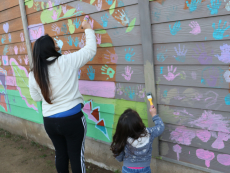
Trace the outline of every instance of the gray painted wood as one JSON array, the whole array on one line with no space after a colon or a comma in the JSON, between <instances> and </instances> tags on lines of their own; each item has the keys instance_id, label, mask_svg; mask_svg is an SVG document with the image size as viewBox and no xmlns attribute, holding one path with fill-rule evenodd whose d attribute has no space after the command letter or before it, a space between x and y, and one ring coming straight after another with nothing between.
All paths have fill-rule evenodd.
<instances>
[{"instance_id":1,"label":"gray painted wood","mask_svg":"<svg viewBox=\"0 0 230 173\"><path fill-rule=\"evenodd\" d=\"M28 29L27 17L25 9L24 1L23 0L19 0L19 3L21 15L23 25L24 33L25 40L26 42L27 52L29 59L30 67L32 67L32 51L29 35L28 31L27 27Z\"/></svg>"},{"instance_id":2,"label":"gray painted wood","mask_svg":"<svg viewBox=\"0 0 230 173\"><path fill-rule=\"evenodd\" d=\"M151 24L150 13L149 0L138 0L139 9L141 24L141 39L143 51L144 67L144 75L146 91L147 93L151 92L153 99L153 103L157 108L157 99L156 90L154 69L153 50L153 46L152 48L153 41L150 35L151 35ZM153 143L153 147L154 149L152 153L153 157L155 157L159 156L159 149L158 138L156 138ZM153 124L152 118L150 113L148 111L148 124L150 127L154 125ZM147 106L149 110L150 106L150 105L147 101Z\"/></svg>"},{"instance_id":3,"label":"gray painted wood","mask_svg":"<svg viewBox=\"0 0 230 173\"><path fill-rule=\"evenodd\" d=\"M115 98L118 99L123 99L133 101L141 102L145 102L146 98L145 89L145 85L143 84L126 83L125 83L116 83L116 87Z\"/></svg>"},{"instance_id":4,"label":"gray painted wood","mask_svg":"<svg viewBox=\"0 0 230 173\"><path fill-rule=\"evenodd\" d=\"M229 70L229 66L194 66L178 65L170 66L172 65L164 66L166 65L162 65L160 66L156 66L156 76L160 82L157 84L184 86L207 87L205 88L222 88L229 89L229 84L225 79L224 74ZM173 76L169 75L173 74Z\"/></svg>"},{"instance_id":5,"label":"gray painted wood","mask_svg":"<svg viewBox=\"0 0 230 173\"><path fill-rule=\"evenodd\" d=\"M222 32L223 25L225 30L230 23L229 15L224 15L226 16L219 16L210 18L206 18L193 20L178 21L166 23L164 23L152 25L152 30L153 42L156 43L160 43L181 42L201 41L208 40L206 41L212 40L226 40L230 38L229 36L227 37L223 37L223 36L230 35L230 28L227 29L223 34L215 32L214 37L215 35L215 38L213 37L214 29L212 25L215 24L215 29L218 29L218 25L220 20L222 21L219 27ZM201 31L201 33L197 35L194 35L190 33L192 30L189 24L194 21L199 24ZM176 35L173 35L171 33L169 28L171 24L172 33ZM179 31L177 32L176 26L173 30L174 25L177 25ZM217 34L219 39L214 39L218 37L216 36ZM224 26L225 21L226 25Z\"/></svg>"},{"instance_id":6,"label":"gray painted wood","mask_svg":"<svg viewBox=\"0 0 230 173\"><path fill-rule=\"evenodd\" d=\"M212 110L216 110L229 112L230 108L225 101L225 97L226 99L230 97L229 91L228 90L220 89L212 89L189 87L175 86L157 85L157 90L158 104L168 105L173 106L196 108Z\"/></svg>"},{"instance_id":7,"label":"gray painted wood","mask_svg":"<svg viewBox=\"0 0 230 173\"><path fill-rule=\"evenodd\" d=\"M211 151L215 151L223 153L230 154L230 135L229 133L217 132L210 131L198 129L184 127L182 126L178 126L167 124L165 124L165 129L163 133L160 138L161 141L163 141L177 144L186 145L192 147L198 148L202 147L203 149ZM174 134L176 134L176 138L175 136Z\"/></svg>"},{"instance_id":8,"label":"gray painted wood","mask_svg":"<svg viewBox=\"0 0 230 173\"><path fill-rule=\"evenodd\" d=\"M178 0L174 0L173 3L169 0L166 0L161 4L157 2L150 2L151 14L151 19L152 23L160 23L172 21L181 20L193 19L197 18L212 17L216 16L229 14L229 12L225 7L229 1L219 0L220 4L216 3L215 0L216 6L212 6L210 0L203 1L203 2L197 5L197 9L191 13L189 9L184 9L185 5L187 8L186 1ZM217 10L211 10L208 8L208 4L211 8L215 9ZM215 11L215 14L211 14L211 12L214 13Z\"/></svg>"},{"instance_id":9,"label":"gray painted wood","mask_svg":"<svg viewBox=\"0 0 230 173\"><path fill-rule=\"evenodd\" d=\"M199 159L196 155L196 151L202 148L197 148L186 146L180 145L181 149L181 153L179 155L179 160L180 162L184 162L200 166L206 168L208 167L205 164L205 160ZM163 152L165 154L164 156L169 158L172 159L177 160L177 153L173 151L173 146L175 146L175 144L167 142L160 142L160 150L161 156ZM212 172L211 170L218 171L226 173L230 172L229 171L229 166L225 166L221 164L217 161L217 156L220 154L224 154L222 153L213 151L209 151L215 154L214 155L215 157L210 161L210 165L209 170ZM202 155L205 156L205 154ZM190 155L189 153L190 151Z\"/></svg>"},{"instance_id":10,"label":"gray painted wood","mask_svg":"<svg viewBox=\"0 0 230 173\"><path fill-rule=\"evenodd\" d=\"M168 123L170 124L188 127L192 127L198 129L202 129L220 132L230 133L230 129L229 112L215 111L210 110L206 109L197 109L185 107L169 106L163 105L159 105L159 113L164 123ZM205 122L210 122L209 124L205 124Z\"/></svg>"},{"instance_id":11,"label":"gray painted wood","mask_svg":"<svg viewBox=\"0 0 230 173\"><path fill-rule=\"evenodd\" d=\"M145 83L144 76L144 67L141 65L117 65L116 70L116 80L117 82L121 82L138 83Z\"/></svg>"},{"instance_id":12,"label":"gray painted wood","mask_svg":"<svg viewBox=\"0 0 230 173\"><path fill-rule=\"evenodd\" d=\"M209 41L205 42L203 39L203 42L194 42L178 43L158 44L154 44L154 56L155 64L171 64L169 65L177 64L181 64L185 65L190 64L200 64L204 65L215 64L229 64L230 62L230 45L229 41L225 40L226 41Z\"/></svg>"}]
</instances>

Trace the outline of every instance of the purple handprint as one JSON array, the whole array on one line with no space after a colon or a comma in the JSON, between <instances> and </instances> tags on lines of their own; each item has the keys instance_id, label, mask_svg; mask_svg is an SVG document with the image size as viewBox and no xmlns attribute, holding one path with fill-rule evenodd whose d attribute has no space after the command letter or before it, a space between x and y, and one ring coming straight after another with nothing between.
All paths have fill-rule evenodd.
<instances>
[{"instance_id":1,"label":"purple handprint","mask_svg":"<svg viewBox=\"0 0 230 173\"><path fill-rule=\"evenodd\" d=\"M79 47L82 48L85 46L85 40L84 42L85 38L85 33L84 35L83 33L82 38L79 44Z\"/></svg>"},{"instance_id":2,"label":"purple handprint","mask_svg":"<svg viewBox=\"0 0 230 173\"><path fill-rule=\"evenodd\" d=\"M138 85L137 88L138 89L138 93L135 95L138 95L139 98L145 98L145 89L143 85Z\"/></svg>"},{"instance_id":3,"label":"purple handprint","mask_svg":"<svg viewBox=\"0 0 230 173\"><path fill-rule=\"evenodd\" d=\"M70 10L67 9L67 5L62 5L62 10L64 14Z\"/></svg>"},{"instance_id":4,"label":"purple handprint","mask_svg":"<svg viewBox=\"0 0 230 173\"><path fill-rule=\"evenodd\" d=\"M126 68L125 66L125 74L122 74L123 77L128 81L132 80L131 79L131 77L133 73L133 70L131 73L131 67L127 66Z\"/></svg>"},{"instance_id":5,"label":"purple handprint","mask_svg":"<svg viewBox=\"0 0 230 173\"><path fill-rule=\"evenodd\" d=\"M201 77L201 83L206 85L207 84L211 87L215 87L219 88L222 84L223 80L222 73L223 75L223 70L221 68L215 67L205 67L202 72Z\"/></svg>"},{"instance_id":6,"label":"purple handprint","mask_svg":"<svg viewBox=\"0 0 230 173\"><path fill-rule=\"evenodd\" d=\"M192 28L192 31L190 31L191 34L196 35L200 34L201 33L201 29L199 24L195 21L192 21L191 24L188 25Z\"/></svg>"},{"instance_id":7,"label":"purple handprint","mask_svg":"<svg viewBox=\"0 0 230 173\"><path fill-rule=\"evenodd\" d=\"M224 46L220 46L221 53L220 57L219 55L215 55L216 58L217 56L219 60L225 63L230 63L230 45L226 44L222 45Z\"/></svg>"},{"instance_id":8,"label":"purple handprint","mask_svg":"<svg viewBox=\"0 0 230 173\"><path fill-rule=\"evenodd\" d=\"M118 96L119 95L123 95L124 91L124 87L119 83L116 85L117 91Z\"/></svg>"},{"instance_id":9,"label":"purple handprint","mask_svg":"<svg viewBox=\"0 0 230 173\"><path fill-rule=\"evenodd\" d=\"M89 25L90 23L92 30L94 27L94 20L93 19L89 19Z\"/></svg>"},{"instance_id":10,"label":"purple handprint","mask_svg":"<svg viewBox=\"0 0 230 173\"><path fill-rule=\"evenodd\" d=\"M97 44L100 45L101 43L101 37L103 37L99 34L96 34L96 36Z\"/></svg>"},{"instance_id":11,"label":"purple handprint","mask_svg":"<svg viewBox=\"0 0 230 173\"><path fill-rule=\"evenodd\" d=\"M102 0L98 0L98 4L95 4L96 7L98 11L101 11L102 7Z\"/></svg>"},{"instance_id":12,"label":"purple handprint","mask_svg":"<svg viewBox=\"0 0 230 173\"><path fill-rule=\"evenodd\" d=\"M53 24L52 27L52 31L57 32L57 34L60 34L60 28L55 24ZM56 33L55 34L56 36Z\"/></svg>"},{"instance_id":13,"label":"purple handprint","mask_svg":"<svg viewBox=\"0 0 230 173\"><path fill-rule=\"evenodd\" d=\"M178 73L175 75L174 73L176 72L177 68L176 66L174 70L173 71L173 66L172 64L170 69L170 66L168 66L168 75L166 76L167 75L162 75L164 76L166 80L171 81L173 81L176 77L180 75L180 73Z\"/></svg>"},{"instance_id":14,"label":"purple handprint","mask_svg":"<svg viewBox=\"0 0 230 173\"><path fill-rule=\"evenodd\" d=\"M105 55L105 59L110 59L112 63L117 63L118 57L118 55L116 54L114 54L107 50L107 51L109 54L110 55L104 54ZM111 62L107 62L105 63L109 63ZM114 51L115 53L115 48Z\"/></svg>"},{"instance_id":15,"label":"purple handprint","mask_svg":"<svg viewBox=\"0 0 230 173\"><path fill-rule=\"evenodd\" d=\"M205 48L204 43L202 43L203 51L198 45L198 44L196 45L198 49L198 53L194 48L195 53L199 56L197 57L193 57L196 58L200 63L201 64L211 64L212 62L213 57L207 54L209 53L206 51L205 52ZM211 53L213 54L213 49Z\"/></svg>"},{"instance_id":16,"label":"purple handprint","mask_svg":"<svg viewBox=\"0 0 230 173\"><path fill-rule=\"evenodd\" d=\"M181 50L180 45L181 44L177 44L179 45L179 47L178 51L176 47L174 47L174 48L177 54L177 56L173 56L177 61L181 62L185 62L187 52L187 48L186 50L184 50L185 46L183 46L183 50Z\"/></svg>"}]
</instances>

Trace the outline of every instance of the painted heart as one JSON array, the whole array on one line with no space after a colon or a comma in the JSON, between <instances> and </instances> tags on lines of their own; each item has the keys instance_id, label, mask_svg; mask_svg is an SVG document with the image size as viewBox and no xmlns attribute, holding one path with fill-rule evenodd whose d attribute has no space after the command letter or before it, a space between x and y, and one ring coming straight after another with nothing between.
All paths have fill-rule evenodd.
<instances>
[{"instance_id":1,"label":"painted heart","mask_svg":"<svg viewBox=\"0 0 230 173\"><path fill-rule=\"evenodd\" d=\"M3 29L7 34L9 29L9 24L8 23L4 23L6 24L3 24Z\"/></svg>"}]
</instances>

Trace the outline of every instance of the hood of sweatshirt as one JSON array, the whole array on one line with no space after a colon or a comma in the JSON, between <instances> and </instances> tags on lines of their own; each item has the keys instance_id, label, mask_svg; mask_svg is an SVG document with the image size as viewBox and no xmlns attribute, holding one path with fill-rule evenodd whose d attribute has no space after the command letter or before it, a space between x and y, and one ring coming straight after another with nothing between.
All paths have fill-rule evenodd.
<instances>
[{"instance_id":1,"label":"hood of sweatshirt","mask_svg":"<svg viewBox=\"0 0 230 173\"><path fill-rule=\"evenodd\" d=\"M135 148L140 148L145 146L149 143L150 137L150 135L147 129L145 130L148 132L146 136L140 137L138 139L134 140L132 138L128 138L127 142L133 146Z\"/></svg>"}]
</instances>

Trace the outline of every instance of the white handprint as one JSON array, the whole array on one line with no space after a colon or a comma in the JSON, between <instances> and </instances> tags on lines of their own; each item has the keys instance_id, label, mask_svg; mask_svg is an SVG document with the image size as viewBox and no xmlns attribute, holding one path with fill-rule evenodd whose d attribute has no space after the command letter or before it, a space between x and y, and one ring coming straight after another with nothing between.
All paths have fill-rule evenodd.
<instances>
[{"instance_id":1,"label":"white handprint","mask_svg":"<svg viewBox=\"0 0 230 173\"><path fill-rule=\"evenodd\" d=\"M52 27L52 31L57 32L58 35L60 32L60 28L55 24L53 24Z\"/></svg>"},{"instance_id":2,"label":"white handprint","mask_svg":"<svg viewBox=\"0 0 230 173\"><path fill-rule=\"evenodd\" d=\"M162 75L164 76L166 80L171 81L173 81L176 77L180 75L180 73L179 73L175 75L174 73L176 72L177 68L176 66L174 70L173 69L173 64L170 69L169 65L168 68L168 75L166 76L167 75Z\"/></svg>"},{"instance_id":3,"label":"white handprint","mask_svg":"<svg viewBox=\"0 0 230 173\"><path fill-rule=\"evenodd\" d=\"M122 74L123 77L128 81L132 80L131 79L131 77L133 73L133 70L131 73L131 67L127 66L126 68L125 66L125 74Z\"/></svg>"},{"instance_id":4,"label":"white handprint","mask_svg":"<svg viewBox=\"0 0 230 173\"><path fill-rule=\"evenodd\" d=\"M98 0L98 4L95 5L98 11L100 11L102 8L102 0Z\"/></svg>"},{"instance_id":5,"label":"white handprint","mask_svg":"<svg viewBox=\"0 0 230 173\"><path fill-rule=\"evenodd\" d=\"M122 8L122 13L119 9L118 11L120 14L120 16L119 17L115 16L115 18L118 18L116 19L121 20L122 24L125 25L129 24L129 19L126 14L124 10ZM117 12L116 13L117 15Z\"/></svg>"},{"instance_id":6,"label":"white handprint","mask_svg":"<svg viewBox=\"0 0 230 173\"><path fill-rule=\"evenodd\" d=\"M18 47L16 46L14 46L14 51L17 56L18 53Z\"/></svg>"}]
</instances>

